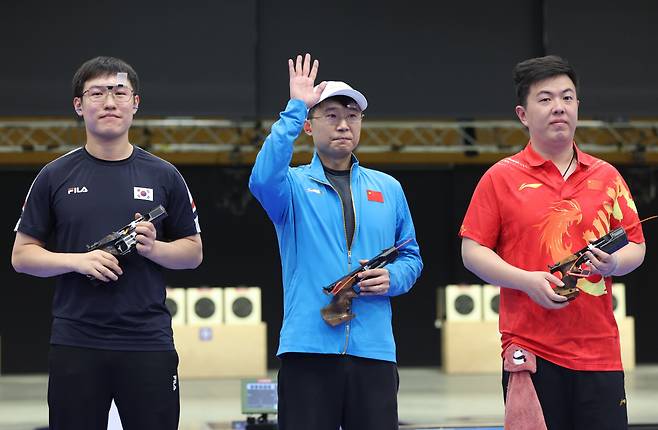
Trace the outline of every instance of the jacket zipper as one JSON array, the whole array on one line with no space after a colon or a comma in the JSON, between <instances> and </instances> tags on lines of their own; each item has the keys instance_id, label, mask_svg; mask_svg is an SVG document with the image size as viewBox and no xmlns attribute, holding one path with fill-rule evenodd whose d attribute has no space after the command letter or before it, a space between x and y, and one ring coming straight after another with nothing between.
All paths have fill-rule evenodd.
<instances>
[{"instance_id":1,"label":"jacket zipper","mask_svg":"<svg viewBox=\"0 0 658 430\"><path fill-rule=\"evenodd\" d=\"M353 212L354 222L354 229L351 243L353 244L354 237L356 233L357 223L356 216L356 212L354 203L354 199L351 186L351 168L350 170L350 194ZM345 342L343 350L341 354L344 355L346 354L349 342L351 326L351 321L346 322L346 335ZM348 246L348 274L351 267L351 247ZM347 241L347 231L344 213L343 210L343 216L346 235L345 233L346 241ZM341 198L341 205L343 204Z\"/></svg>"},{"instance_id":2,"label":"jacket zipper","mask_svg":"<svg viewBox=\"0 0 658 430\"><path fill-rule=\"evenodd\" d=\"M347 251L348 262L347 273L351 272L350 271L351 263L351 247L348 240L347 235L347 230L346 221L344 213L344 204L338 192L334 187L329 181L325 182L318 180L314 178L310 178L316 181L329 186L338 196L341 204L341 208L343 217L343 223L345 235ZM350 322L348 321L345 325L345 341L343 349L340 353L342 355L346 354L349 341L350 333ZM352 166L350 169L350 194L352 202L352 206L354 217L354 231L352 237L352 241L356 232L356 212L354 204L354 200L351 185L351 181L352 173L351 175Z\"/></svg>"},{"instance_id":3,"label":"jacket zipper","mask_svg":"<svg viewBox=\"0 0 658 430\"><path fill-rule=\"evenodd\" d=\"M343 349L341 353L341 355L345 355L346 354L349 341L350 333L350 327L351 329L350 321L347 321L345 325L345 341ZM351 249L348 249L348 267L350 267L351 267ZM348 268L348 272L349 272L349 268ZM350 306L350 310L351 312L351 308Z\"/></svg>"}]
</instances>

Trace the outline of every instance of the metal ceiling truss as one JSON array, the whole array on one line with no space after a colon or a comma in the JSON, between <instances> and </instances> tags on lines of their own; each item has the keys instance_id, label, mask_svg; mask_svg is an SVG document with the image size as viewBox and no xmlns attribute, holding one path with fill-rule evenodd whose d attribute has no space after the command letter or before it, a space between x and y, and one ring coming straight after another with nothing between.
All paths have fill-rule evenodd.
<instances>
[{"instance_id":1,"label":"metal ceiling truss","mask_svg":"<svg viewBox=\"0 0 658 430\"><path fill-rule=\"evenodd\" d=\"M361 134L360 153L408 153L412 154L461 153L513 153L522 148L529 139L526 129L518 121L365 121ZM134 121L130 133L131 142L155 152L163 153L176 152L194 153L249 152L257 150L273 122L237 121L181 118L177 119L139 119ZM14 153L40 151L60 153L80 146L85 140L84 122L69 120L36 120L0 120L0 153ZM658 152L658 121L641 121L611 122L580 120L575 139L583 149L599 153ZM312 151L312 140L302 133L296 146L295 151Z\"/></svg>"}]
</instances>

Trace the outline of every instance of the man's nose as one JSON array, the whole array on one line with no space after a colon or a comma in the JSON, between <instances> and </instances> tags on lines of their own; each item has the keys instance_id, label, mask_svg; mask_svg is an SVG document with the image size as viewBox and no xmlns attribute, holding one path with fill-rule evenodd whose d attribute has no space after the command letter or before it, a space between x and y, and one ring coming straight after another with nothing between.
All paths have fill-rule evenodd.
<instances>
[{"instance_id":1,"label":"man's nose","mask_svg":"<svg viewBox=\"0 0 658 430\"><path fill-rule=\"evenodd\" d=\"M106 96L105 95L104 103L104 107L107 108L116 108L116 102L114 96L114 94L110 91L109 90Z\"/></svg>"},{"instance_id":2,"label":"man's nose","mask_svg":"<svg viewBox=\"0 0 658 430\"><path fill-rule=\"evenodd\" d=\"M565 109L565 105L563 101L560 99L556 99L553 106L553 112L556 113L560 114L564 113Z\"/></svg>"},{"instance_id":3,"label":"man's nose","mask_svg":"<svg viewBox=\"0 0 658 430\"><path fill-rule=\"evenodd\" d=\"M342 130L348 130L349 128L349 126L347 122L347 118L342 116L337 124L337 129Z\"/></svg>"}]
</instances>

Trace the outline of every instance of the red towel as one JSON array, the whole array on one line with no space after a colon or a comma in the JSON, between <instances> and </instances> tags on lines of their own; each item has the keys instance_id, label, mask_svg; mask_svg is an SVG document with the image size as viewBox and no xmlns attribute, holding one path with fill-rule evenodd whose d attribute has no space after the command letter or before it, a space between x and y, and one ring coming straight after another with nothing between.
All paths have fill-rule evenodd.
<instances>
[{"instance_id":1,"label":"red towel","mask_svg":"<svg viewBox=\"0 0 658 430\"><path fill-rule=\"evenodd\" d=\"M507 388L505 412L505 430L547 430L542 410L530 374L536 372L536 358L534 354L512 343L505 351L503 355L504 365L504 370L510 372Z\"/></svg>"}]
</instances>

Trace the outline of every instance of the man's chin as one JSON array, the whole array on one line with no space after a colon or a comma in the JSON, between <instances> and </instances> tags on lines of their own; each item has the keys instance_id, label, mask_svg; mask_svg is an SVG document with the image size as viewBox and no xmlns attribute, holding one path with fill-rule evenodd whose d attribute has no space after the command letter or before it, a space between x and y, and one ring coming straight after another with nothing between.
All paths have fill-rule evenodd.
<instances>
[{"instance_id":1,"label":"man's chin","mask_svg":"<svg viewBox=\"0 0 658 430\"><path fill-rule=\"evenodd\" d=\"M352 155L352 149L342 148L333 148L323 151L318 151L321 156L329 158L335 160L342 160L348 158Z\"/></svg>"},{"instance_id":2,"label":"man's chin","mask_svg":"<svg viewBox=\"0 0 658 430\"><path fill-rule=\"evenodd\" d=\"M550 134L550 140L556 143L565 142L572 142L574 138L574 134L571 130L564 130L557 131L555 132Z\"/></svg>"},{"instance_id":3,"label":"man's chin","mask_svg":"<svg viewBox=\"0 0 658 430\"><path fill-rule=\"evenodd\" d=\"M349 151L351 152L354 147L354 145L352 141L332 141L330 145L330 148L337 151Z\"/></svg>"},{"instance_id":4,"label":"man's chin","mask_svg":"<svg viewBox=\"0 0 658 430\"><path fill-rule=\"evenodd\" d=\"M128 130L126 129L98 129L91 133L95 135L99 138L106 141L120 138L126 134Z\"/></svg>"},{"instance_id":5,"label":"man's chin","mask_svg":"<svg viewBox=\"0 0 658 430\"><path fill-rule=\"evenodd\" d=\"M355 148L351 145L348 146L336 148L333 152L334 154L338 156L345 157L351 155Z\"/></svg>"}]
</instances>

